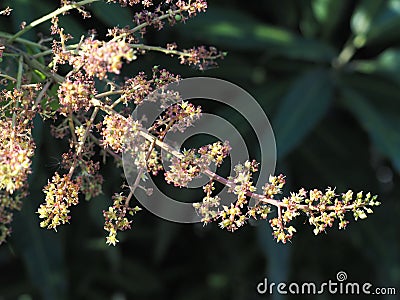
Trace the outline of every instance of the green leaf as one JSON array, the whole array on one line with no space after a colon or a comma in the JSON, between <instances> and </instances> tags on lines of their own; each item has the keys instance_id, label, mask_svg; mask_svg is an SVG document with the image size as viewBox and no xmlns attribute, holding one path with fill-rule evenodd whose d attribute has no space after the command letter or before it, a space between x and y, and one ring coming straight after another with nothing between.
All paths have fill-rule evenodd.
<instances>
[{"instance_id":1,"label":"green leaf","mask_svg":"<svg viewBox=\"0 0 400 300\"><path fill-rule=\"evenodd\" d=\"M213 6L207 12L207 14L201 15L187 23L186 26L181 26L177 27L180 32L188 37L207 41L222 49L252 51L265 51L270 55L311 61L328 62L334 57L335 51L328 45L315 40L304 38L289 31L282 28L272 26L259 22L249 15L235 10Z\"/></svg>"},{"instance_id":2,"label":"green leaf","mask_svg":"<svg viewBox=\"0 0 400 300\"><path fill-rule=\"evenodd\" d=\"M292 82L288 79L286 80L268 80L261 86L254 88L250 91L251 93L256 99L262 107L267 115L267 116L271 116L275 113L279 106L280 100L286 93Z\"/></svg>"},{"instance_id":3,"label":"green leaf","mask_svg":"<svg viewBox=\"0 0 400 300\"><path fill-rule=\"evenodd\" d=\"M330 74L327 70L318 69L310 71L302 75L295 81L286 95L284 96L276 114L273 119L273 127L276 137L278 152L278 157L283 157L302 141L303 138L310 132L326 113L332 100L333 90Z\"/></svg>"},{"instance_id":4,"label":"green leaf","mask_svg":"<svg viewBox=\"0 0 400 300\"><path fill-rule=\"evenodd\" d=\"M386 0L364 0L359 2L358 6L356 8L351 20L351 28L353 32L357 35L366 35L369 31L373 25L373 21L382 9Z\"/></svg>"},{"instance_id":5,"label":"green leaf","mask_svg":"<svg viewBox=\"0 0 400 300\"><path fill-rule=\"evenodd\" d=\"M336 27L343 21L344 14L346 9L349 4L349 1L343 1L321 0L312 0L311 4L313 12L315 17L319 23L322 31L323 37L326 39L331 36Z\"/></svg>"},{"instance_id":6,"label":"green leaf","mask_svg":"<svg viewBox=\"0 0 400 300\"><path fill-rule=\"evenodd\" d=\"M45 199L41 189L46 180L43 176L43 173L39 171L41 164L37 155L33 156L32 170L32 174L29 179L30 193L29 198L24 201L22 211L14 214L14 220L12 224L13 233L9 242L14 246L14 250L21 256L23 260L32 284L41 293L41 299L49 300L56 299L66 299L66 293L67 291L63 250L61 241L62 235L56 233L39 227L40 220L36 212L40 200ZM34 124L34 138L37 145L41 145L43 123L36 117Z\"/></svg>"},{"instance_id":7,"label":"green leaf","mask_svg":"<svg viewBox=\"0 0 400 300\"><path fill-rule=\"evenodd\" d=\"M361 125L368 133L375 147L381 151L385 156L391 160L395 168L400 172L400 157L399 153L400 147L400 121L395 114L392 115L373 105L364 97L356 91L350 88L342 87L342 93L344 97L343 105L352 112L359 121Z\"/></svg>"},{"instance_id":8,"label":"green leaf","mask_svg":"<svg viewBox=\"0 0 400 300\"><path fill-rule=\"evenodd\" d=\"M342 74L339 79L339 83L344 86L355 90L374 104L377 108L381 107L385 107L385 110L390 113L400 112L400 102L398 101L400 93L400 86L395 82L387 80L385 77L374 75L375 74L367 75L354 73L352 74Z\"/></svg>"},{"instance_id":9,"label":"green leaf","mask_svg":"<svg viewBox=\"0 0 400 300\"><path fill-rule=\"evenodd\" d=\"M399 154L400 144L400 121L398 115L400 108L399 96L400 94L400 85L381 77L374 75L366 75L352 74L354 75L342 76L340 81L340 85L344 91L350 90L350 94L354 96L355 100L349 99L350 97L346 97L347 101L345 103L346 108L350 109L359 120L362 126L369 134L374 145L378 149L392 161L397 170L400 170L400 158ZM357 111L357 106L352 102L360 103L360 107Z\"/></svg>"},{"instance_id":10,"label":"green leaf","mask_svg":"<svg viewBox=\"0 0 400 300\"><path fill-rule=\"evenodd\" d=\"M397 40L400 36L399 30L398 29L400 25L400 4L398 0L365 0L360 2L356 9L351 21L351 27L353 32L357 35L355 40L356 46L360 47L366 44L374 44Z\"/></svg>"},{"instance_id":11,"label":"green leaf","mask_svg":"<svg viewBox=\"0 0 400 300\"><path fill-rule=\"evenodd\" d=\"M319 33L319 25L312 8L311 4L309 0L301 0L299 2L301 10L301 19L299 22L299 27L301 32L304 37L308 38L312 38L316 37Z\"/></svg>"},{"instance_id":12,"label":"green leaf","mask_svg":"<svg viewBox=\"0 0 400 300\"><path fill-rule=\"evenodd\" d=\"M379 55L375 60L355 61L354 64L355 69L361 72L368 74L373 74L373 73L385 76L390 79L396 81L400 84L400 49L392 48L386 50Z\"/></svg>"},{"instance_id":13,"label":"green leaf","mask_svg":"<svg viewBox=\"0 0 400 300\"><path fill-rule=\"evenodd\" d=\"M368 38L367 44L374 44L392 42L397 42L400 37L399 26L400 28L400 2L397 0L390 0L386 2L386 6L377 17L374 25L371 29Z\"/></svg>"}]
</instances>

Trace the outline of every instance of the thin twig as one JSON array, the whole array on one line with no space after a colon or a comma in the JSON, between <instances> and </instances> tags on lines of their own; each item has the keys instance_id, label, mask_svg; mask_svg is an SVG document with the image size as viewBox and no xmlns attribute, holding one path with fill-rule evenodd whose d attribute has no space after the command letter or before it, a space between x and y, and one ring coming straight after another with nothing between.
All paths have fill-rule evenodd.
<instances>
[{"instance_id":1,"label":"thin twig","mask_svg":"<svg viewBox=\"0 0 400 300\"><path fill-rule=\"evenodd\" d=\"M95 107L93 112L87 124L87 126L84 134L82 138L79 142L77 150L75 154L75 157L73 165L72 165L68 174L69 177L71 178L75 170L77 163L78 157L81 153L83 149L84 145L85 142L89 134L94 121L99 111L99 107Z\"/></svg>"},{"instance_id":2,"label":"thin twig","mask_svg":"<svg viewBox=\"0 0 400 300\"><path fill-rule=\"evenodd\" d=\"M65 5L50 13L32 22L28 25L8 39L7 43L11 43L17 39L19 37L25 33L38 25L51 19L70 10L77 8L81 6L95 2L99 1L101 0L85 0L76 3L68 4L70 5Z\"/></svg>"}]
</instances>

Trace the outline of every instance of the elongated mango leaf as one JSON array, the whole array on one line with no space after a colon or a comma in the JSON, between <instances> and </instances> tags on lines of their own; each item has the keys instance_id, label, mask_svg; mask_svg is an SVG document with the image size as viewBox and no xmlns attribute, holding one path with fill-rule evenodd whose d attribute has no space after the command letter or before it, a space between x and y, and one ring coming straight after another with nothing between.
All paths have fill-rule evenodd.
<instances>
[{"instance_id":1,"label":"elongated mango leaf","mask_svg":"<svg viewBox=\"0 0 400 300\"><path fill-rule=\"evenodd\" d=\"M39 200L44 198L41 185L43 173L39 172L40 166L39 158L36 154L33 159L32 170L32 174L29 179L30 189L30 196L24 201L22 211L15 213L14 217L13 228L13 232L10 241L17 253L21 255L27 270L30 279L35 288L41 293L41 299L49 300L56 299L66 299L67 286L63 258L64 260L60 233L56 236L54 232L43 229L39 226L40 220L36 212ZM43 123L36 118L34 134L35 142L40 146L42 138L40 134L42 133Z\"/></svg>"},{"instance_id":2,"label":"elongated mango leaf","mask_svg":"<svg viewBox=\"0 0 400 300\"><path fill-rule=\"evenodd\" d=\"M355 11L351 20L351 26L352 30L358 37L359 46L366 44L374 44L397 40L400 36L400 33L398 29L400 25L400 6L398 0L365 0L360 2Z\"/></svg>"},{"instance_id":3,"label":"elongated mango leaf","mask_svg":"<svg viewBox=\"0 0 400 300\"><path fill-rule=\"evenodd\" d=\"M381 151L385 156L391 160L395 168L400 172L400 120L393 115L381 111L375 106L371 104L368 100L355 90L348 88L342 88L342 93L344 97L343 105L355 115L363 128L367 131L375 147Z\"/></svg>"},{"instance_id":4,"label":"elongated mango leaf","mask_svg":"<svg viewBox=\"0 0 400 300\"><path fill-rule=\"evenodd\" d=\"M278 157L282 157L292 150L295 146L299 144L306 135L311 132L314 127L326 113L332 100L333 88L329 71L320 69L310 71L300 76L293 84L288 92L283 98L272 123L276 138L278 152Z\"/></svg>"},{"instance_id":5,"label":"elongated mango leaf","mask_svg":"<svg viewBox=\"0 0 400 300\"><path fill-rule=\"evenodd\" d=\"M348 5L349 5L349 1L342 1L320 0L312 0L311 4L314 15L320 25L320 29L322 32L323 38L327 39L332 33L342 20L344 16L344 12Z\"/></svg>"},{"instance_id":6,"label":"elongated mango leaf","mask_svg":"<svg viewBox=\"0 0 400 300\"><path fill-rule=\"evenodd\" d=\"M359 3L355 10L351 20L351 28L353 32L357 35L366 35L373 26L374 25L374 21L377 16L384 7L386 0L364 0L359 2Z\"/></svg>"},{"instance_id":7,"label":"elongated mango leaf","mask_svg":"<svg viewBox=\"0 0 400 300\"><path fill-rule=\"evenodd\" d=\"M393 49L388 49L383 52L374 60L368 60L358 61L354 62L354 65L357 70L364 73L369 74L373 73L385 76L389 79L394 80L400 83L400 49L391 48Z\"/></svg>"},{"instance_id":8,"label":"elongated mango leaf","mask_svg":"<svg viewBox=\"0 0 400 300\"><path fill-rule=\"evenodd\" d=\"M305 38L310 38L312 39L319 35L319 24L317 19L316 18L312 8L311 3L308 2L310 1L303 1L301 7L301 18L299 22L299 26L302 34Z\"/></svg>"},{"instance_id":9,"label":"elongated mango leaf","mask_svg":"<svg viewBox=\"0 0 400 300\"><path fill-rule=\"evenodd\" d=\"M254 95L257 100L264 110L267 116L270 117L275 113L278 108L280 103L280 99L285 95L288 89L291 85L291 81L289 79L287 80L276 81L270 80L266 82L266 83L259 87L252 89L251 93Z\"/></svg>"},{"instance_id":10,"label":"elongated mango leaf","mask_svg":"<svg viewBox=\"0 0 400 300\"><path fill-rule=\"evenodd\" d=\"M398 0L388 0L386 3L386 7L377 17L374 25L371 29L368 39L367 44L372 44L392 42L397 42L400 37L399 27L400 27L400 4Z\"/></svg>"},{"instance_id":11,"label":"elongated mango leaf","mask_svg":"<svg viewBox=\"0 0 400 300\"><path fill-rule=\"evenodd\" d=\"M356 90L360 95L367 99L378 109L384 109L384 113L394 114L400 112L400 103L399 99L400 91L400 86L396 82L387 80L385 77L374 74L367 75L354 73L352 74L342 74L339 79L340 85Z\"/></svg>"},{"instance_id":12,"label":"elongated mango leaf","mask_svg":"<svg viewBox=\"0 0 400 300\"><path fill-rule=\"evenodd\" d=\"M206 40L211 43L222 49L253 51L265 51L272 55L277 55L289 58L300 59L312 61L327 62L331 60L335 54L335 50L328 45L312 39L307 39L282 28L271 26L258 21L245 13L230 9L213 6L204 15L200 15L183 26L176 27L183 34L198 39Z\"/></svg>"}]
</instances>

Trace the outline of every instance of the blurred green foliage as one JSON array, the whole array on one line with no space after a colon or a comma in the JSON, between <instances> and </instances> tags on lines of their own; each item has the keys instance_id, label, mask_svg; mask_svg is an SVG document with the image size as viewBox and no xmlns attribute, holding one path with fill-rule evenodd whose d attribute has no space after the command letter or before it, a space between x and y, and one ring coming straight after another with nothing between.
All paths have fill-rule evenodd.
<instances>
[{"instance_id":1,"label":"blurred green foliage","mask_svg":"<svg viewBox=\"0 0 400 300\"><path fill-rule=\"evenodd\" d=\"M276 136L279 159L277 169L287 175L289 189L336 186L338 191L367 189L380 196L382 204L366 222L350 223L346 231L330 230L328 234L315 237L307 224L297 223L298 233L289 245L278 245L273 241L268 223L262 222L244 228L233 234L212 226L174 224L160 219L145 211L135 216L132 230L121 235L121 242L115 249L104 244L102 211L110 202L111 195L119 189L123 179L112 163L108 162L103 195L89 202L83 201L73 212L71 223L56 233L39 228L39 221L35 212L43 197L41 190L54 171L63 148L63 143L49 138L49 127L37 120L34 131L37 144L33 173L30 178L31 194L21 213L16 213L12 238L0 250L0 299L237 299L278 299L279 295L257 295L256 286L265 276L270 281L322 282L335 278L337 271L344 270L352 282L370 282L377 286L394 286L400 293L400 201L400 29L400 0L267 0L261 1L209 0L209 10L186 24L151 33L145 38L148 44L161 45L174 41L183 47L204 44L229 52L218 68L202 72L182 66L175 60L160 54L148 54L126 68L125 76L143 70L149 72L152 66L157 64L183 76L214 76L238 84L254 95L271 120ZM134 12L116 5L96 4L89 8L95 17L82 21L76 13L62 17L62 25L78 39L91 28L96 28L99 35L104 36L109 26L129 24ZM14 10L10 18L0 17L0 30L16 33L22 21L30 21L54 9L55 1L2 0L0 6L10 5ZM38 31L49 36L49 28L42 25L26 37L36 40ZM333 295L325 294L314 299L336 299ZM396 297L374 295L374 299L395 299ZM305 295L296 298L308 299L313 297Z\"/></svg>"}]
</instances>

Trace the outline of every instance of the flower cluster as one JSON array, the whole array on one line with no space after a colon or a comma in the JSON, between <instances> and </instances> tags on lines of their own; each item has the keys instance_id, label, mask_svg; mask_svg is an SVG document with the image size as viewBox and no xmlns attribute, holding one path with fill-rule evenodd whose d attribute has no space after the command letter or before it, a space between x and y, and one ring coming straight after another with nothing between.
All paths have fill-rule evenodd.
<instances>
[{"instance_id":1,"label":"flower cluster","mask_svg":"<svg viewBox=\"0 0 400 300\"><path fill-rule=\"evenodd\" d=\"M152 90L156 89L161 88L171 83L177 82L182 79L180 75L176 75L165 69L160 69L160 67L158 66L154 66L152 70L153 75L152 76L152 80L154 84L154 89Z\"/></svg>"},{"instance_id":2,"label":"flower cluster","mask_svg":"<svg viewBox=\"0 0 400 300\"><path fill-rule=\"evenodd\" d=\"M218 208L220 205L220 200L221 200L219 196L212 196L212 193L215 189L214 185L214 181L211 181L203 187L203 191L205 192L206 196L204 197L202 202L194 203L193 206L202 217L201 221L205 224L209 223L210 222L216 218L218 214Z\"/></svg>"},{"instance_id":3,"label":"flower cluster","mask_svg":"<svg viewBox=\"0 0 400 300\"><path fill-rule=\"evenodd\" d=\"M198 149L183 150L183 158L172 157L170 163L169 170L164 173L167 183L172 183L178 187L186 187L189 182L200 175L201 171L207 170L212 162L219 166L222 160L229 155L230 147L228 142L221 143L220 141L213 144L204 146Z\"/></svg>"},{"instance_id":4,"label":"flower cluster","mask_svg":"<svg viewBox=\"0 0 400 300\"><path fill-rule=\"evenodd\" d=\"M188 1L184 1L180 0L176 2L176 6L182 11L184 11L188 12L189 16L195 15L200 12L205 12L207 8L207 2L203 0Z\"/></svg>"},{"instance_id":5,"label":"flower cluster","mask_svg":"<svg viewBox=\"0 0 400 300\"><path fill-rule=\"evenodd\" d=\"M308 191L301 189L296 193L291 193L290 197L286 197L281 201L280 212L280 216L278 220L271 220L271 225L274 230L274 235L278 241L285 242L290 239L295 231L293 226L286 227L288 223L298 216L303 212L308 216L309 223L315 227L313 231L315 235L326 231L327 227L332 227L336 219L339 220L339 229L345 229L349 221L345 219L345 213L350 210L352 212L356 221L359 217L363 219L367 217L367 213L373 212L371 207L380 205L375 195L373 198L369 192L363 197L363 192L359 192L353 200L353 193L351 190L341 195L337 195L333 189L329 188L324 192L317 189Z\"/></svg>"},{"instance_id":6,"label":"flower cluster","mask_svg":"<svg viewBox=\"0 0 400 300\"><path fill-rule=\"evenodd\" d=\"M150 143L147 148L145 150L146 156L144 162L145 163L147 167L147 171L151 173L155 176L157 175L159 171L163 170L163 166L161 162L161 159L160 154L155 147L151 147Z\"/></svg>"},{"instance_id":7,"label":"flower cluster","mask_svg":"<svg viewBox=\"0 0 400 300\"><path fill-rule=\"evenodd\" d=\"M62 224L68 223L70 218L69 213L70 212L69 207L78 204L78 195L80 186L77 182L73 180L66 174L61 177L58 173L55 173L51 182L48 183L43 190L46 196L45 199L45 204L41 204L38 210L39 218L44 219L40 224L41 227L46 227L49 229L55 229Z\"/></svg>"},{"instance_id":8,"label":"flower cluster","mask_svg":"<svg viewBox=\"0 0 400 300\"><path fill-rule=\"evenodd\" d=\"M11 14L12 10L10 7L6 7L5 9L0 11L0 15L4 15L7 16Z\"/></svg>"},{"instance_id":9,"label":"flower cluster","mask_svg":"<svg viewBox=\"0 0 400 300\"><path fill-rule=\"evenodd\" d=\"M28 175L30 172L31 158L34 153L34 144L29 135L31 133L27 129L17 126L13 127L12 118L8 118L0 122L0 129L2 133L0 137L0 190L4 189L8 193L13 194L15 190L17 190L24 186Z\"/></svg>"},{"instance_id":10,"label":"flower cluster","mask_svg":"<svg viewBox=\"0 0 400 300\"><path fill-rule=\"evenodd\" d=\"M251 214L241 211L248 202L248 195L256 190L252 182L252 174L258 170L258 164L254 161L246 161L245 163L236 165L234 169L236 175L229 177L223 182L228 188L228 192L232 193L237 196L237 201L229 206L224 205L221 210L219 207L220 200L218 196L211 197L211 192L213 189L213 180L207 185L204 190L206 194L202 203L196 203L193 205L202 219L203 223L208 223L213 220L219 220L219 224L221 228L225 228L230 231L233 231L244 225ZM202 146L198 151L201 156L197 161L198 165L202 165L201 169L203 172L212 160L217 166L221 164L223 159L229 154L230 148L228 141L224 143L218 142L211 145ZM255 216L256 211L253 207L253 215ZM263 214L266 213L264 208Z\"/></svg>"},{"instance_id":11,"label":"flower cluster","mask_svg":"<svg viewBox=\"0 0 400 300\"><path fill-rule=\"evenodd\" d=\"M145 73L141 72L133 78L126 80L123 88L122 103L126 104L132 102L138 105L142 104L143 100L153 91L166 85L180 80L180 76L175 75L164 69L161 69L157 66L153 68L153 73L152 78L148 79Z\"/></svg>"},{"instance_id":12,"label":"flower cluster","mask_svg":"<svg viewBox=\"0 0 400 300\"><path fill-rule=\"evenodd\" d=\"M291 239L296 231L296 230L293 226L285 227L285 223L283 222L281 218L274 218L269 221L269 222L272 229L274 238L279 242L285 243Z\"/></svg>"},{"instance_id":13,"label":"flower cluster","mask_svg":"<svg viewBox=\"0 0 400 300\"><path fill-rule=\"evenodd\" d=\"M87 75L101 79L103 79L107 76L107 72L119 74L122 66L122 60L124 59L129 62L136 59L133 49L129 45L129 44L123 41L110 41L106 42L97 40L88 37L80 46L77 55L71 55L69 62L75 70L84 69Z\"/></svg>"},{"instance_id":14,"label":"flower cluster","mask_svg":"<svg viewBox=\"0 0 400 300\"><path fill-rule=\"evenodd\" d=\"M199 148L198 152L201 156L202 160L206 162L205 166L209 165L209 162L213 162L217 165L215 166L220 166L225 158L228 156L231 150L231 145L230 147L229 141L224 141L223 143L219 142L203 146Z\"/></svg>"},{"instance_id":15,"label":"flower cluster","mask_svg":"<svg viewBox=\"0 0 400 300\"><path fill-rule=\"evenodd\" d=\"M258 163L255 160L251 161L247 161L243 164L237 164L234 169L236 175L232 177L228 177L228 180L234 185L228 190L238 196L237 205L241 208L247 203L247 197L246 199L247 194L255 191L257 189L253 185L252 178L252 174L258 171Z\"/></svg>"},{"instance_id":16,"label":"flower cluster","mask_svg":"<svg viewBox=\"0 0 400 300\"><path fill-rule=\"evenodd\" d=\"M176 186L183 187L187 186L188 183L195 178L200 174L200 168L195 162L197 157L195 152L192 148L191 150L185 150L183 153L184 157L181 159L174 157L171 160L171 165L169 166L169 170L165 172L165 179L168 183L172 183Z\"/></svg>"},{"instance_id":17,"label":"flower cluster","mask_svg":"<svg viewBox=\"0 0 400 300\"><path fill-rule=\"evenodd\" d=\"M88 36L79 46L79 49L73 50L66 50L64 46L64 41L70 36L65 36L60 29L56 32L60 33L61 42L53 42L52 50L54 55L53 64L53 68L56 69L58 64L68 63L74 68L75 72L83 69L89 78L97 77L101 80L107 77L107 73L119 74L124 60L128 62L136 59L135 52L128 43L123 40L113 41L101 41Z\"/></svg>"},{"instance_id":18,"label":"flower cluster","mask_svg":"<svg viewBox=\"0 0 400 300\"><path fill-rule=\"evenodd\" d=\"M218 213L218 217L222 220L219 222L219 226L224 229L226 229L230 231L234 231L245 224L247 218L246 217L242 212L240 208L232 203L230 206L223 206L223 210Z\"/></svg>"},{"instance_id":19,"label":"flower cluster","mask_svg":"<svg viewBox=\"0 0 400 300\"><path fill-rule=\"evenodd\" d=\"M59 225L69 222L70 206L78 204L78 194L83 193L88 201L102 192L103 178L100 173L97 150L110 155L120 164L122 151L133 156L134 171L137 179L129 195L114 194L112 206L103 212L108 246L118 243L117 232L131 228L131 222L128 218L141 209L129 205L135 188L144 188L149 195L152 191L140 185L140 181L146 178L145 171L156 175L164 169L161 162L160 147L171 154L170 164L164 171L165 181L178 187L187 187L189 182L203 173L211 179L203 188L205 195L202 201L193 205L205 224L214 221L222 228L233 231L241 227L251 218L269 219L275 240L285 243L292 238L296 230L290 223L302 214L306 215L316 234L323 232L338 220L340 230L347 227L346 212L352 212L355 220L366 218L379 203L370 193L354 195L352 191L338 196L330 187L326 191L302 189L285 197L280 196L285 183L284 175L270 176L269 180L258 194L253 182L254 173L258 171L258 162L246 161L235 166L233 175L226 179L211 171L210 166L220 167L231 150L229 142L218 142L195 149L179 152L164 141L168 132L182 132L201 118L201 108L183 100L179 92L164 87L169 84L178 82L181 78L157 66L153 68L151 76L141 72L131 78L117 81L123 65L152 50L179 58L181 63L203 70L215 66L216 59L224 58L225 54L212 47L203 46L179 50L175 42L167 43L166 47L146 45L143 36L148 28L161 29L167 24L183 23L190 18L207 9L207 2L203 0L168 0L155 3L151 0L106 0L125 6L142 5L144 10L136 9L132 26L108 29L107 40L98 40L94 29L76 45L71 43L73 37L60 26L58 16L76 8L85 18L90 16L82 5L93 1L74 2L67 0L61 0L61 9L39 19L34 24L51 19L51 34L54 39L49 44L46 38L38 43L17 38L33 27L23 22L21 31L8 39L0 40L0 59L11 59L10 67L17 62L15 74L3 74L7 89L2 91L0 101L0 199L0 244L10 232L9 225L12 219L12 211L20 208L22 199L27 195L27 180L35 147L31 134L32 120L38 114L43 118L62 118L52 129L53 135L58 138L69 137L69 150L64 152L60 166L66 175L55 174L44 188L45 202L37 209L42 227L56 230ZM157 103L163 111L157 120L145 128L146 116L139 116L140 121L134 121L130 112L145 101ZM236 201L228 205L221 205L222 199L215 192L215 181L225 185ZM67 65L67 75L63 76L57 72L60 65ZM24 51L30 43L36 44L34 54ZM0 14L8 15L12 9L6 8ZM53 86L58 86L57 98L54 94ZM277 215L269 218L274 209Z\"/></svg>"},{"instance_id":20,"label":"flower cluster","mask_svg":"<svg viewBox=\"0 0 400 300\"><path fill-rule=\"evenodd\" d=\"M156 98L162 98L160 99L156 99L166 103L162 105L167 106L165 113L151 126L149 130L159 137L164 137L168 131L172 130L174 132L178 131L183 133L188 126L193 126L194 122L200 118L201 114L201 106L195 106L191 103L184 101L180 101L177 103L168 106L168 101L174 100L174 97L180 97L179 94L175 93L172 91L168 91L159 93Z\"/></svg>"},{"instance_id":21,"label":"flower cluster","mask_svg":"<svg viewBox=\"0 0 400 300\"><path fill-rule=\"evenodd\" d=\"M186 64L190 66L194 66L199 68L201 70L205 70L217 66L215 59L218 58L223 58L225 55L221 52L218 51L215 47L211 47L207 48L203 46L195 47L187 50L183 50L183 54L180 55L180 60L181 64Z\"/></svg>"},{"instance_id":22,"label":"flower cluster","mask_svg":"<svg viewBox=\"0 0 400 300\"><path fill-rule=\"evenodd\" d=\"M286 177L281 174L277 176L274 176L270 175L269 180L264 186L263 189L263 195L264 195L268 198L272 198L276 195L281 194L283 186L284 186L286 182L285 178Z\"/></svg>"},{"instance_id":23,"label":"flower cluster","mask_svg":"<svg viewBox=\"0 0 400 300\"><path fill-rule=\"evenodd\" d=\"M248 195L255 191L252 180L252 174L258 170L258 166L257 162L253 160L254 161L247 161L243 164L237 164L234 169L235 173L235 176L228 177L228 181L227 184L229 188L228 192L232 193L237 196L237 201L229 206L223 206L223 210L217 215L217 219L220 219L219 224L221 228L224 228L230 231L234 231L243 226L248 218L248 214L244 213L242 209L248 202Z\"/></svg>"},{"instance_id":24,"label":"flower cluster","mask_svg":"<svg viewBox=\"0 0 400 300\"><path fill-rule=\"evenodd\" d=\"M136 104L141 104L146 96L151 92L152 88L151 83L147 78L147 77L144 72L140 72L138 75L125 81L124 88L124 94L123 101L124 103L131 102L135 103Z\"/></svg>"},{"instance_id":25,"label":"flower cluster","mask_svg":"<svg viewBox=\"0 0 400 300\"><path fill-rule=\"evenodd\" d=\"M116 3L116 2L120 3L121 6L133 6L140 3L142 1L144 5L150 6L152 1L148 0L107 0L107 2L111 2Z\"/></svg>"},{"instance_id":26,"label":"flower cluster","mask_svg":"<svg viewBox=\"0 0 400 300\"><path fill-rule=\"evenodd\" d=\"M58 90L58 97L60 105L60 112L66 116L71 112L76 112L82 109L87 111L91 108L90 99L97 93L94 85L94 81L86 76L84 76L81 72L77 72L67 77L61 84Z\"/></svg>"},{"instance_id":27,"label":"flower cluster","mask_svg":"<svg viewBox=\"0 0 400 300\"><path fill-rule=\"evenodd\" d=\"M103 214L105 221L104 229L108 232L108 236L106 238L106 243L109 245L116 245L119 241L117 238L117 231L123 231L131 228L131 221L128 220L128 215L132 216L141 209L137 206L133 208L126 205L127 198L121 194L115 194L113 197L113 205L108 208L108 210L104 210Z\"/></svg>"},{"instance_id":28,"label":"flower cluster","mask_svg":"<svg viewBox=\"0 0 400 300\"><path fill-rule=\"evenodd\" d=\"M291 193L289 197L285 197L281 200L274 198L280 194L285 183L285 178L282 174L278 176L270 176L269 181L263 188L263 195L255 194L256 188L252 185L251 174L257 170L257 165L255 161L243 164L238 164L235 168L236 176L218 180L229 187L229 191L238 196L237 201L229 206L222 206L222 209L214 209L220 205L218 196L210 197L212 184L205 189L206 195L201 203L194 203L194 207L202 218L203 223L219 220L220 227L233 231L244 225L247 220L259 216L266 220L271 212L271 206L275 206L278 213L277 217L271 218L269 222L272 229L274 238L279 242L285 243L291 239L297 230L289 223L302 214L306 215L310 224L314 226L314 234L318 234L333 226L335 220L339 220L339 229L344 229L349 222L345 217L346 212L352 211L355 220L367 218L367 214L373 213L372 207L380 205L376 196L371 196L370 192L365 195L360 191L355 198L351 190L339 196L329 187L325 192L315 189L308 192L302 188L296 193ZM254 197L257 201L254 206L249 206L246 213L242 213L242 208L248 204L248 197Z\"/></svg>"},{"instance_id":29,"label":"flower cluster","mask_svg":"<svg viewBox=\"0 0 400 300\"><path fill-rule=\"evenodd\" d=\"M80 172L76 180L80 187L80 191L85 195L85 200L89 200L101 194L102 192L103 176L98 173L100 168L99 162L94 162L91 160L87 161L82 161L80 164Z\"/></svg>"},{"instance_id":30,"label":"flower cluster","mask_svg":"<svg viewBox=\"0 0 400 300\"><path fill-rule=\"evenodd\" d=\"M121 115L118 114L106 115L102 123L101 132L103 138L102 143L103 146L112 148L116 153L121 152L125 149L127 144L131 138L135 135L140 125L137 121L134 122L131 117L126 118Z\"/></svg>"},{"instance_id":31,"label":"flower cluster","mask_svg":"<svg viewBox=\"0 0 400 300\"><path fill-rule=\"evenodd\" d=\"M183 101L171 106L167 109L166 116L166 121L174 124L170 128L173 132L178 131L182 132L188 127L192 126L194 122L200 118L201 114L201 107L196 107L191 103Z\"/></svg>"},{"instance_id":32,"label":"flower cluster","mask_svg":"<svg viewBox=\"0 0 400 300\"><path fill-rule=\"evenodd\" d=\"M31 159L34 153L35 145L31 136L31 121L36 113L34 107L33 99L35 96L35 92L34 88L28 88L23 90L14 89L9 91L5 90L2 92L0 100L4 105L0 107L0 130L2 134L0 137L0 190L4 190L8 193L13 194L15 190L22 188L25 184L27 177L30 172Z\"/></svg>"},{"instance_id":33,"label":"flower cluster","mask_svg":"<svg viewBox=\"0 0 400 300\"><path fill-rule=\"evenodd\" d=\"M180 0L175 1L169 0L164 4L169 4L168 9L162 8L165 6L159 6L152 11L144 10L135 14L134 20L140 29L140 32L143 36L146 32L146 27L151 26L156 29L159 30L163 29L165 24L164 20L166 19L171 26L178 22L185 22L189 17L193 17L197 15L197 13L204 12L207 8L207 2L203 0L184 1ZM148 6L152 5L152 1L145 1ZM126 0L121 0L121 1L126 3Z\"/></svg>"},{"instance_id":34,"label":"flower cluster","mask_svg":"<svg viewBox=\"0 0 400 300\"><path fill-rule=\"evenodd\" d=\"M1 133L0 140L0 244L3 243L11 231L9 226L13 218L13 211L21 208L21 200L27 196L27 182L28 176L31 172L31 159L34 154L35 146L31 133L32 120L36 113L38 107L35 108L35 97L40 85L33 85L19 89L3 90L0 95L0 129Z\"/></svg>"}]
</instances>

